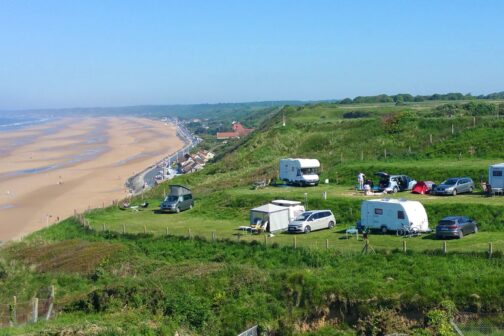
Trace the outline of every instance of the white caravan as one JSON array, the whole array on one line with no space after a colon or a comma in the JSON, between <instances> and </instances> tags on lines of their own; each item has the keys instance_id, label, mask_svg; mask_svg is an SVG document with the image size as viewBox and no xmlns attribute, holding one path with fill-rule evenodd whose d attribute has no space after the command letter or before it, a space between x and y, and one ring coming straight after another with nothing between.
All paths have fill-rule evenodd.
<instances>
[{"instance_id":1,"label":"white caravan","mask_svg":"<svg viewBox=\"0 0 504 336\"><path fill-rule=\"evenodd\" d=\"M488 182L493 190L500 190L504 189L504 163L500 163L498 164L490 165L489 167L488 178Z\"/></svg>"},{"instance_id":2,"label":"white caravan","mask_svg":"<svg viewBox=\"0 0 504 336\"><path fill-rule=\"evenodd\" d=\"M305 207L299 201L281 200L274 200L270 203L272 204L280 206L287 207L289 210L289 222L293 221L297 216L304 212L305 212Z\"/></svg>"},{"instance_id":3,"label":"white caravan","mask_svg":"<svg viewBox=\"0 0 504 336\"><path fill-rule=\"evenodd\" d=\"M312 185L318 185L319 179L318 171L320 167L320 162L316 159L311 159L289 158L287 159L281 159L280 161L279 178L288 184L292 184L301 186Z\"/></svg>"},{"instance_id":4,"label":"white caravan","mask_svg":"<svg viewBox=\"0 0 504 336\"><path fill-rule=\"evenodd\" d=\"M421 232L429 232L428 219L427 214L423 206L420 202L401 199L379 199L363 201L361 205L361 218L359 226L361 228L378 229L385 233L388 231L395 231L409 228Z\"/></svg>"}]
</instances>

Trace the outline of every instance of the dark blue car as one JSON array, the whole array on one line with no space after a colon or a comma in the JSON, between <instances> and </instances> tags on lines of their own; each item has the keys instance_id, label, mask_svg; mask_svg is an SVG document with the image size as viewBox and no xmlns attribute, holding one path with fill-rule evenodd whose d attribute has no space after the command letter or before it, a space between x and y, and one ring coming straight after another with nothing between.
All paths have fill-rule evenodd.
<instances>
[{"instance_id":1,"label":"dark blue car","mask_svg":"<svg viewBox=\"0 0 504 336\"><path fill-rule=\"evenodd\" d=\"M451 237L458 238L462 238L466 235L472 233L477 233L478 231L477 223L473 220L467 217L461 216L450 216L446 217L439 221L438 225L436 227L436 238L447 238Z\"/></svg>"}]
</instances>

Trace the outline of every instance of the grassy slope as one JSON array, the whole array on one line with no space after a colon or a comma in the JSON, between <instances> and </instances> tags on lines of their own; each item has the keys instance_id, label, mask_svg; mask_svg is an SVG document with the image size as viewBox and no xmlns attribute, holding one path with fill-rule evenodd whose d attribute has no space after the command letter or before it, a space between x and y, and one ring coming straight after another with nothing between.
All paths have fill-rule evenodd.
<instances>
[{"instance_id":1,"label":"grassy slope","mask_svg":"<svg viewBox=\"0 0 504 336\"><path fill-rule=\"evenodd\" d=\"M153 333L172 334L178 329L196 335L233 335L256 322L265 330L275 330L281 335L288 335L297 330L315 329L321 326L344 322L351 325L377 307L393 309L399 312L424 311L437 305L446 298L452 299L460 308L472 310L499 311L504 307L504 297L494 295L504 290L501 274L503 259L499 257L490 260L481 256L450 255L446 256L396 252L366 255L297 249L222 241L214 242L176 237L120 236L108 233L101 235L86 231L70 220L36 233L23 244L17 244L2 252L7 275L1 281L0 301L6 301L15 293L20 303L37 294L41 295L41 288L55 283L60 316L54 321L4 331L8 333L47 333L64 330L74 332L112 334ZM90 266L69 269L58 254L48 255L40 251L53 248L57 249L69 241L73 244L111 252L102 256L101 260L88 260L79 248L65 258L69 263ZM18 261L30 259L38 271L27 270Z\"/></svg>"},{"instance_id":2,"label":"grassy slope","mask_svg":"<svg viewBox=\"0 0 504 336\"><path fill-rule=\"evenodd\" d=\"M361 256L362 241L344 239L338 231L356 221L361 196L353 194L352 189L356 172L362 170L369 175L378 170L409 174L418 179L438 180L450 175L469 175L476 179L486 172L488 163L500 160L504 134L503 121L477 117L475 128L472 118L444 119L422 119L434 103L398 107L388 104L378 105L340 106L325 104L307 107L286 108L287 127L280 127L281 114L265 123L261 129L217 163L207 166L204 171L179 178L176 182L190 185L195 190L197 205L193 210L177 215L158 215L154 211L166 186L161 186L146 195L153 205L148 210L134 213L113 208L94 211L87 215L93 227L121 231L124 223L128 232L153 232L186 235L190 227L193 234L236 239L236 227L247 223L248 209L275 198L304 199L304 192L308 193L310 207L331 208L337 215L339 226L335 231L322 231L307 235L297 235L297 245L311 248L291 250L292 236L283 234L269 239L268 244L285 245L283 249L223 242L214 244L174 237L168 238L100 236L83 232L70 221L35 234L30 241L3 252L8 276L0 281L3 289L0 299L7 300L15 293L26 300L51 283L57 283L60 304L66 312L55 321L12 331L19 332L76 328L90 332L94 323L103 334L108 331L133 330L139 333L186 330L195 334L232 334L259 320L263 327L290 333L286 326L296 326L303 331L306 323L334 316L353 324L357 314L364 316L379 306L405 311L422 312L446 299L454 300L461 309L503 311L502 259L499 252L493 260L482 258L488 242L493 241L496 250L504 250L502 198L487 199L477 195L437 198L403 195L424 200L432 223L444 215L455 212L467 213L479 219L485 232L447 243L449 251L465 253L439 257L440 242L428 238L408 240L409 253L405 255L393 250L401 247L402 238L391 236L371 236L371 242L380 254L373 256ZM323 165L322 178L329 178L332 184L306 189L270 187L256 192L247 188L255 179L275 177L279 157L306 156L319 158ZM81 250L69 248L67 254L77 251L73 261L83 265L78 271L65 268L66 263L53 263L48 255L31 256L33 244L52 244L49 249L66 247L69 241ZM383 116L398 112L403 116L393 133L384 131ZM370 112L370 118L346 120L342 118L343 113L357 110ZM25 268L25 264L57 265L41 273ZM95 248L110 257L97 260L84 257ZM90 303L92 298L105 300L101 310ZM330 240L330 252L324 251L326 238ZM242 236L242 241L255 240L255 236ZM328 191L328 200L322 200L321 192ZM429 140L429 134L433 134L433 145ZM384 147L389 155L385 161ZM451 135L452 122L456 131Z\"/></svg>"}]
</instances>

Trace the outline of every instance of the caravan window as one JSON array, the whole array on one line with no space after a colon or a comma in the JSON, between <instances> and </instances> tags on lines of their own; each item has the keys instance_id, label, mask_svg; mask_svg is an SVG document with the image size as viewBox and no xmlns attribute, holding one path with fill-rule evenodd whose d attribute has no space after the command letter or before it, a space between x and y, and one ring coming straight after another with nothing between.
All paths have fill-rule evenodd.
<instances>
[{"instance_id":1,"label":"caravan window","mask_svg":"<svg viewBox=\"0 0 504 336\"><path fill-rule=\"evenodd\" d=\"M492 176L497 177L503 176L502 175L502 170L493 170L492 175Z\"/></svg>"},{"instance_id":2,"label":"caravan window","mask_svg":"<svg viewBox=\"0 0 504 336\"><path fill-rule=\"evenodd\" d=\"M397 218L400 219L405 219L405 215L404 211L398 211L397 214Z\"/></svg>"},{"instance_id":3,"label":"caravan window","mask_svg":"<svg viewBox=\"0 0 504 336\"><path fill-rule=\"evenodd\" d=\"M381 215L383 214L383 209L377 208L375 208L374 212L376 213L374 214Z\"/></svg>"}]
</instances>

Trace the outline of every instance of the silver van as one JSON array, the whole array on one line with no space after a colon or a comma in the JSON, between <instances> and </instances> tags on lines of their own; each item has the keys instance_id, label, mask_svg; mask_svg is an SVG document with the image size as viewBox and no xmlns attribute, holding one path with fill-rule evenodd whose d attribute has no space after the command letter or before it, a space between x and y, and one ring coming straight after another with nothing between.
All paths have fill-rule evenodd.
<instances>
[{"instance_id":1,"label":"silver van","mask_svg":"<svg viewBox=\"0 0 504 336\"><path fill-rule=\"evenodd\" d=\"M336 223L335 218L331 210L315 210L304 212L293 220L288 226L288 231L293 233L298 232L310 233L311 231L323 229L330 229L334 227Z\"/></svg>"},{"instance_id":2,"label":"silver van","mask_svg":"<svg viewBox=\"0 0 504 336\"><path fill-rule=\"evenodd\" d=\"M192 194L190 189L183 186L175 185L170 185L170 192L163 201L160 206L160 211L173 212L177 213L184 210L190 209L194 206L194 202Z\"/></svg>"}]
</instances>

